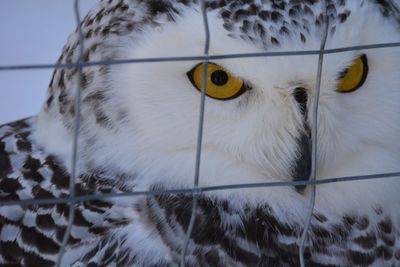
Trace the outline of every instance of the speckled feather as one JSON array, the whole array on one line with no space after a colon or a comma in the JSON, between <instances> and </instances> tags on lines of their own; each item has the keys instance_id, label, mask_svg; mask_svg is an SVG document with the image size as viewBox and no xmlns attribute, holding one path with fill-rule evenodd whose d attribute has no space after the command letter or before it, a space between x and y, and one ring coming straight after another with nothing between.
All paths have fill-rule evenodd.
<instances>
[{"instance_id":1,"label":"speckled feather","mask_svg":"<svg viewBox=\"0 0 400 267\"><path fill-rule=\"evenodd\" d=\"M29 199L51 199L68 197L69 183L70 177L65 168L54 156L47 154L31 142L31 135L33 119L27 119L5 125L0 127L0 175L0 194L1 202L5 201ZM0 208L0 236L1 241L0 250L1 254L0 263L19 263L24 266L53 266L66 228L69 214L69 209L67 204L60 203L55 205L5 206ZM80 203L77 207L69 244L81 246L88 240L103 236L114 228L128 223L130 219L123 216L123 206L119 207L106 200L95 200ZM115 180L111 180L103 177L104 175L92 172L79 176L76 182L76 196L97 193L122 192Z\"/></svg>"},{"instance_id":2,"label":"speckled feather","mask_svg":"<svg viewBox=\"0 0 400 267\"><path fill-rule=\"evenodd\" d=\"M163 194L158 196L139 197L121 202L107 199L87 201L76 204L75 218L69 241L69 249L84 252L70 265L75 266L176 266L179 262L191 213L192 203L191 195L180 194L174 195ZM302 225L280 221L269 204L263 204L256 207L247 206L240 212L227 201L214 201L204 196L200 196L196 222L189 247L187 261L187 266L295 266L299 265L298 254L299 237L302 229ZM311 241L306 244L305 257L307 266L368 266L378 262L385 266L398 266L400 262L400 234L398 229L380 208L374 208L373 215L357 216L345 214L340 218L330 218L320 213L314 213L310 231ZM0 197L1 201L29 199L47 199L68 197L68 182L70 178L65 166L31 142L31 132L35 120L31 118L0 126L0 162L1 166ZM20 264L24 266L53 266L57 256L66 226L69 212L67 204L55 204L57 205L5 206L0 207L0 264ZM128 177L122 175L110 178L105 174L88 170L76 180L76 196L94 194L126 192L135 188L124 188L124 182ZM137 220L151 230L151 235L159 236L161 244L168 248L168 254L142 261L141 244L128 245L126 229ZM163 190L154 185L153 190ZM375 226L370 222L379 222Z\"/></svg>"}]
</instances>

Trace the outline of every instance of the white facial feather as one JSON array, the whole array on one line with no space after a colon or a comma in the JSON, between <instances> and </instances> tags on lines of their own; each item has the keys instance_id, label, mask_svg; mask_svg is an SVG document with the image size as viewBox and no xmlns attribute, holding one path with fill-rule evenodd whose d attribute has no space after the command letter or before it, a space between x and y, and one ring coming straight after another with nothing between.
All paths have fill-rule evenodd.
<instances>
[{"instance_id":1,"label":"white facial feather","mask_svg":"<svg viewBox=\"0 0 400 267\"><path fill-rule=\"evenodd\" d=\"M139 175L140 179L134 181L137 188L146 190L153 184L162 184L168 187L190 187L193 183L195 156L201 95L192 85L186 75L199 61L173 62L111 65L108 75L92 83L91 90L104 85L111 100L103 102L106 110L121 107L126 113L124 118L113 131L96 126L91 120L83 121L80 143L82 158L93 165ZM292 94L294 89L299 86L306 88L308 95L308 117L311 122L315 91L318 55L299 56L258 57L212 60L251 84L252 89L234 100L223 101L207 98L205 106L205 121L200 173L200 186L292 180L291 170L298 155L297 139L301 133L302 118ZM353 175L359 175L398 171L400 164L400 144L398 140L400 129L400 79L398 63L399 51L396 47L381 49L344 52L325 55L324 59L318 118L318 150L317 173L319 179ZM128 38L106 40L116 59L202 55L205 43L202 16L199 10L185 7L175 22L163 22L157 26L144 26L140 33L135 32ZM361 211L372 205L398 206L399 179L330 184L317 187L317 208L336 212ZM335 33L329 33L326 49L350 46L394 42L400 39L398 26L383 17L372 4L353 1L346 6L352 15L342 24L336 23ZM257 203L267 201L286 206L305 205L308 192L302 195L289 188L274 187L220 192L213 194L218 198L239 199ZM264 48L248 41L230 37L231 32L224 28L219 14L214 11L208 13L211 41L209 55L264 52ZM351 64L352 60L360 54L367 54L369 71L365 84L355 92L343 94L336 92L337 79L340 72ZM320 28L312 25L306 42L302 43L292 37L282 37L279 47L270 47L267 51L317 50L320 45ZM37 134L38 141L52 151L57 151L46 133L48 114L42 111ZM63 147L57 154L68 155ZM90 114L90 110L83 105L83 112ZM62 136L64 131L60 126L58 136Z\"/></svg>"}]
</instances>

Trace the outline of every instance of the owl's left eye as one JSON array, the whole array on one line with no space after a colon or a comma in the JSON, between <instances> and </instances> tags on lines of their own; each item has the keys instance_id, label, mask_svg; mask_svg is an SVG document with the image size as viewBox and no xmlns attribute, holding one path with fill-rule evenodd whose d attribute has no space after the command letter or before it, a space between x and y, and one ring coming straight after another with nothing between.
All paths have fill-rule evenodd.
<instances>
[{"instance_id":1,"label":"owl's left eye","mask_svg":"<svg viewBox=\"0 0 400 267\"><path fill-rule=\"evenodd\" d=\"M206 86L206 95L212 98L220 100L229 100L235 98L239 96L246 91L246 87L244 81L230 73L220 66L214 63L209 62L207 65ZM201 91L202 87L202 78L204 66L205 64L201 63L197 65L187 73L189 80L191 81L195 88Z\"/></svg>"},{"instance_id":2,"label":"owl's left eye","mask_svg":"<svg viewBox=\"0 0 400 267\"><path fill-rule=\"evenodd\" d=\"M359 56L353 60L352 64L346 69L342 72L338 80L337 91L343 93L353 92L357 89L362 86L366 79L368 72L368 64L366 55L362 54L364 55Z\"/></svg>"}]
</instances>

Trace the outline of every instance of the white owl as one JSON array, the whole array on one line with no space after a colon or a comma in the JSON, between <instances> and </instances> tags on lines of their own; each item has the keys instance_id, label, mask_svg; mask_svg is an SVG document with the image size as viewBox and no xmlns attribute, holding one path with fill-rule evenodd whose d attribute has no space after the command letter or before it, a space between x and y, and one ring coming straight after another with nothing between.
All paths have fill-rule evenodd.
<instances>
[{"instance_id":1,"label":"white owl","mask_svg":"<svg viewBox=\"0 0 400 267\"><path fill-rule=\"evenodd\" d=\"M76 195L82 195L191 188L193 184L203 68L203 60L174 61L85 66L81 82L81 104ZM312 113L314 107L318 56L307 55L230 58L213 58L208 62L203 140L199 180L199 187L220 185L305 180L310 176ZM396 172L400 171L400 47L387 47L325 54L322 68L317 129L317 179ZM186 266L298 266L300 237L306 223L310 192L309 188L285 186L212 191L199 193L196 219L184 260ZM83 201L75 204L75 217L61 266L177 266L180 261L192 208L192 194L164 194ZM323 184L316 186L316 202L305 244L304 258L307 266L400 266L400 177L384 179ZM47 100L38 116L0 126L0 197L2 201L68 197L75 112L75 90L78 86L78 69L61 67L55 71L49 87ZM199 1L183 0L102 0L84 19L81 25L84 39L83 62L177 56L202 56L205 44L203 18ZM206 2L210 36L209 55L316 50L320 48L324 25L321 2L317 0L219 0ZM0 265L17 264L24 266L51 266L55 264L68 223L69 204L0 206ZM400 14L398 2L386 0L327 0L328 31L325 49L400 41ZM77 30L69 38L58 63L68 64L79 61L80 42Z\"/></svg>"}]
</instances>

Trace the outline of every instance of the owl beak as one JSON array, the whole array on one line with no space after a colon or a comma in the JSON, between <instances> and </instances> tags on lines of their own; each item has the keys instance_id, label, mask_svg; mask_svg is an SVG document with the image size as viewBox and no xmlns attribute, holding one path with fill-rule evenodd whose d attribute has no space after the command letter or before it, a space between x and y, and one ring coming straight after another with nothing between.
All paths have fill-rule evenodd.
<instances>
[{"instance_id":1,"label":"owl beak","mask_svg":"<svg viewBox=\"0 0 400 267\"><path fill-rule=\"evenodd\" d=\"M297 143L299 154L297 158L292 172L294 181L304 181L309 180L311 172L311 135L308 126L306 130L299 138ZM303 193L306 186L304 185L294 186L299 193Z\"/></svg>"},{"instance_id":2,"label":"owl beak","mask_svg":"<svg viewBox=\"0 0 400 267\"><path fill-rule=\"evenodd\" d=\"M308 110L307 106L308 100L308 94L305 88L300 86L295 88L293 94L294 98L298 103L300 112L303 118L303 125L304 127L300 135L297 140L297 144L298 152L296 160L292 170L292 176L294 181L305 181L309 180L311 172L311 146L312 148L311 132L308 121ZM303 193L306 186L304 185L294 186L299 193Z\"/></svg>"}]
</instances>

